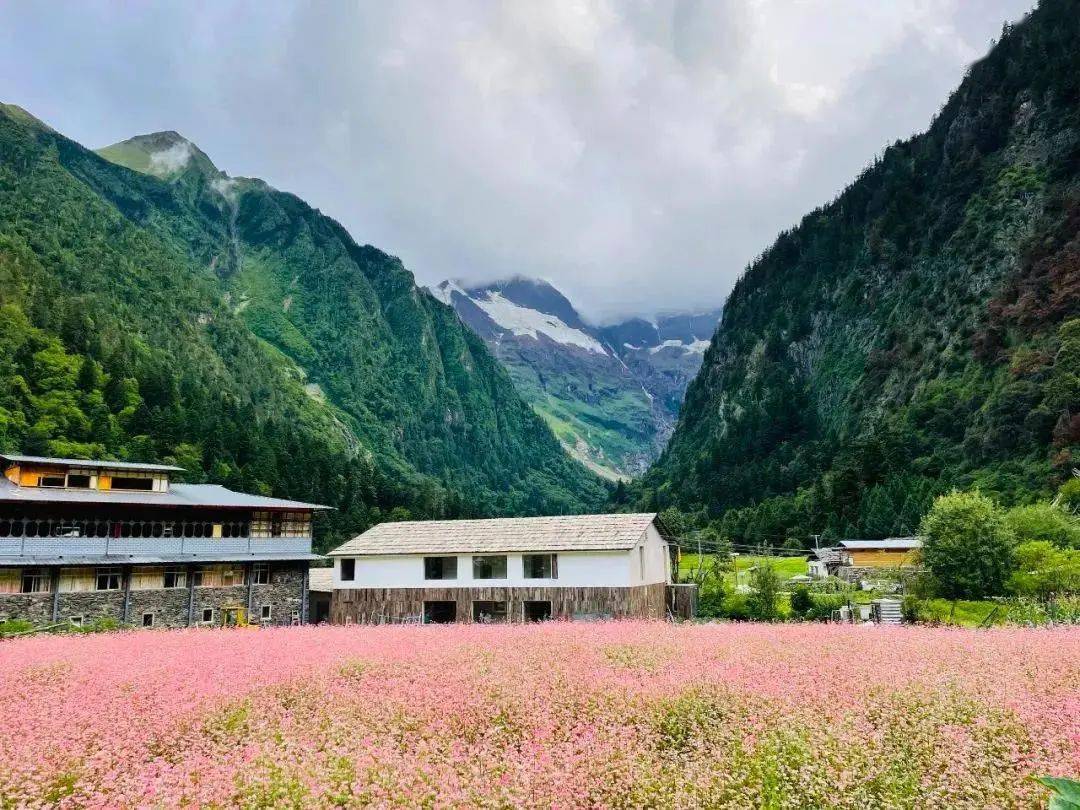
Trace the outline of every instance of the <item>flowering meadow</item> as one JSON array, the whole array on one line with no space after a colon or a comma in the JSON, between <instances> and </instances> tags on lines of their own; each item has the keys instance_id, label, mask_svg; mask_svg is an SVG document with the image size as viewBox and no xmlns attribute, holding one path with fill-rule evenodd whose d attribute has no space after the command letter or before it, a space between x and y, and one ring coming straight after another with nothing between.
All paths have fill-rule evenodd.
<instances>
[{"instance_id":1,"label":"flowering meadow","mask_svg":"<svg viewBox=\"0 0 1080 810\"><path fill-rule=\"evenodd\" d=\"M683 625L637 622L516 626L329 627L131 632L77 637L49 636L0 643L0 807L352 806L423 807L1038 807L1048 794L1031 776L1080 774L1080 630L971 630L803 625Z\"/></svg>"}]
</instances>

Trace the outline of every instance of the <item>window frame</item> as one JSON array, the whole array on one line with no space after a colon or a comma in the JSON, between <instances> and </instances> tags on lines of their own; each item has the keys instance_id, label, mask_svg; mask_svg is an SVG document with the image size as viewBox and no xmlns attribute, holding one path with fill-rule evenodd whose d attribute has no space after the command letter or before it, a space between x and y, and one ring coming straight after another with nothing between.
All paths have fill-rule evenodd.
<instances>
[{"instance_id":1,"label":"window frame","mask_svg":"<svg viewBox=\"0 0 1080 810\"><path fill-rule=\"evenodd\" d=\"M345 582L356 582L356 558L341 558L338 572L340 581ZM350 576L346 576L346 566L348 566Z\"/></svg>"},{"instance_id":2,"label":"window frame","mask_svg":"<svg viewBox=\"0 0 1080 810\"><path fill-rule=\"evenodd\" d=\"M185 568L167 567L163 570L162 588L168 590L186 589L188 586L187 576L189 571ZM167 584L170 575L176 578L173 585Z\"/></svg>"},{"instance_id":3,"label":"window frame","mask_svg":"<svg viewBox=\"0 0 1080 810\"><path fill-rule=\"evenodd\" d=\"M123 569L118 566L103 566L94 568L94 592L108 592L123 590ZM104 576L107 585L115 580L117 586L113 587L101 587L101 583Z\"/></svg>"},{"instance_id":4,"label":"window frame","mask_svg":"<svg viewBox=\"0 0 1080 810\"><path fill-rule=\"evenodd\" d=\"M507 600L473 600L471 613L473 623L490 624L502 624L509 623L509 605ZM501 611L496 608L491 611L488 615L492 617L489 621L485 621L480 617L484 615L479 609L480 605L501 606ZM501 618L494 618L497 616Z\"/></svg>"},{"instance_id":5,"label":"window frame","mask_svg":"<svg viewBox=\"0 0 1080 810\"><path fill-rule=\"evenodd\" d=\"M456 555L430 555L423 557L423 575L425 581L453 581L458 579L458 559ZM430 576L429 562L433 563L437 562L440 563L440 576ZM452 561L452 575L446 576L446 563Z\"/></svg>"},{"instance_id":6,"label":"window frame","mask_svg":"<svg viewBox=\"0 0 1080 810\"><path fill-rule=\"evenodd\" d=\"M260 606L260 622L272 621L272 604L265 604Z\"/></svg>"},{"instance_id":7,"label":"window frame","mask_svg":"<svg viewBox=\"0 0 1080 810\"><path fill-rule=\"evenodd\" d=\"M149 629L155 627L156 617L154 612L142 612L142 622L141 627ZM148 616L150 621L147 623Z\"/></svg>"},{"instance_id":8,"label":"window frame","mask_svg":"<svg viewBox=\"0 0 1080 810\"><path fill-rule=\"evenodd\" d=\"M257 562L252 564L251 571L251 584L256 585L269 585L271 580L271 570L269 562Z\"/></svg>"},{"instance_id":9,"label":"window frame","mask_svg":"<svg viewBox=\"0 0 1080 810\"><path fill-rule=\"evenodd\" d=\"M558 553L527 553L522 555L522 566L523 578L529 580L558 580ZM529 569L529 562L532 560L542 559L547 557L548 563L547 568L548 572L547 576L538 576L530 574Z\"/></svg>"},{"instance_id":10,"label":"window frame","mask_svg":"<svg viewBox=\"0 0 1080 810\"><path fill-rule=\"evenodd\" d=\"M20 569L19 576L19 594L25 594L52 593L51 573L48 568L34 567L28 568ZM34 587L30 589L26 588L28 581L37 585L44 585L44 587Z\"/></svg>"},{"instance_id":11,"label":"window frame","mask_svg":"<svg viewBox=\"0 0 1080 810\"><path fill-rule=\"evenodd\" d=\"M507 555L472 555L472 574L473 580L481 581L504 580L508 578L507 561ZM483 561L497 560L502 560L501 571L501 575L495 575L495 568L493 567L491 576L487 576L481 575L482 568L479 567L491 564Z\"/></svg>"},{"instance_id":12,"label":"window frame","mask_svg":"<svg viewBox=\"0 0 1080 810\"><path fill-rule=\"evenodd\" d=\"M214 619L215 609L212 607L206 607L201 609L200 624L204 626L213 625L214 623ZM206 618L208 613L210 618Z\"/></svg>"}]
</instances>

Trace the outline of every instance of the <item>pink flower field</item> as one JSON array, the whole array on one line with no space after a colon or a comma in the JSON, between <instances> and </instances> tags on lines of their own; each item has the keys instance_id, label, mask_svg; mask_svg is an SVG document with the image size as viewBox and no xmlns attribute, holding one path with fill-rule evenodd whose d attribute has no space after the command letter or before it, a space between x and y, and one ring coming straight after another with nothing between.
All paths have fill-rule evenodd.
<instances>
[{"instance_id":1,"label":"pink flower field","mask_svg":"<svg viewBox=\"0 0 1080 810\"><path fill-rule=\"evenodd\" d=\"M332 627L144 632L0 642L0 807L350 806L429 807L1036 807L1047 799L1031 776L1080 774L1080 630L962 630L801 625L670 625L657 623L555 624L527 626Z\"/></svg>"}]
</instances>

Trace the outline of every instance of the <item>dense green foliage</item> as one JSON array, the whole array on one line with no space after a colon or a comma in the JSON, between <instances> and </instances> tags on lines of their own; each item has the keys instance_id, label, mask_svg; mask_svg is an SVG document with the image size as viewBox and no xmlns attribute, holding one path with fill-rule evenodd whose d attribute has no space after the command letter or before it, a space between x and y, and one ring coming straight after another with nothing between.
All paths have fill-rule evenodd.
<instances>
[{"instance_id":1,"label":"dense green foliage","mask_svg":"<svg viewBox=\"0 0 1080 810\"><path fill-rule=\"evenodd\" d=\"M1002 593L1014 563L1012 554L1017 539L997 505L988 497L976 492L970 493L954 492L938 498L922 522L921 531L923 535L922 561L944 597L956 599L975 599Z\"/></svg>"},{"instance_id":2,"label":"dense green foliage","mask_svg":"<svg viewBox=\"0 0 1080 810\"><path fill-rule=\"evenodd\" d=\"M565 512L593 509L606 495L599 482L565 455L546 427L518 397L504 371L451 310L420 291L397 259L353 241L342 227L297 199L257 181L226 179L198 150L186 169L163 179L115 165L56 133L18 108L0 105L0 450L174 462L189 469L192 480L212 480L242 489L321 502L338 508L320 526L322 546L386 517ZM180 137L163 132L112 151L127 159Z\"/></svg>"},{"instance_id":3,"label":"dense green foliage","mask_svg":"<svg viewBox=\"0 0 1080 810\"><path fill-rule=\"evenodd\" d=\"M1026 20L1007 29L987 57L976 63L925 134L894 144L833 202L808 215L749 267L726 303L724 320L690 389L674 437L659 462L619 504L639 508L677 507L736 542L805 545L810 535L879 537L914 533L935 497L954 488L978 488L1010 506L1044 498L1080 461L1080 85L1080 18L1072 1L1044 0Z\"/></svg>"}]
</instances>

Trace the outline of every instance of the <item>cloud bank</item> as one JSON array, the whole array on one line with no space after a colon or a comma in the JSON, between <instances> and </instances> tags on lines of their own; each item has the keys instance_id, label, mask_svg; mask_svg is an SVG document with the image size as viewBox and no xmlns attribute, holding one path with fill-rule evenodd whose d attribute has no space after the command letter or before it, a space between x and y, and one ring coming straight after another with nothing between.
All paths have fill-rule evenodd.
<instances>
[{"instance_id":1,"label":"cloud bank","mask_svg":"<svg viewBox=\"0 0 1080 810\"><path fill-rule=\"evenodd\" d=\"M399 2L180 4L73 3L64 7L11 3L0 7L0 75L5 75L4 95L86 145L99 146L152 130L178 129L230 174L258 176L339 218L357 239L400 256L422 284L453 276L480 281L517 273L546 277L594 319L720 304L745 265L806 211L831 198L891 141L922 129L1002 26L1027 11L1031 0L894 0L884 4L855 0L660 0L633 2L564 0Z\"/></svg>"}]
</instances>

